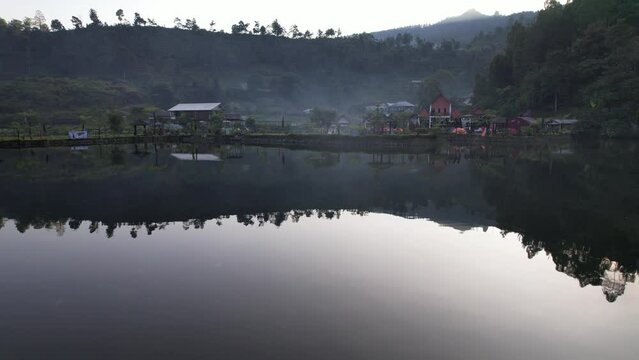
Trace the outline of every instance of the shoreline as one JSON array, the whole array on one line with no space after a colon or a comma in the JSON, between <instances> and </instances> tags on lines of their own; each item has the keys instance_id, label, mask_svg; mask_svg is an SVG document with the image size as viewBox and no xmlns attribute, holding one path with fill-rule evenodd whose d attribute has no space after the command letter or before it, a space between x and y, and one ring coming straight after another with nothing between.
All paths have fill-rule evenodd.
<instances>
[{"instance_id":1,"label":"shoreline","mask_svg":"<svg viewBox=\"0 0 639 360\"><path fill-rule=\"evenodd\" d=\"M339 149L349 150L356 149L378 149L382 150L405 149L413 149L417 150L431 148L442 142L447 142L455 145L502 144L506 145L529 144L563 143L575 140L570 136L515 136L504 137L500 136L490 137L452 135L401 135L397 136L383 135L353 136L327 135L260 134L240 136L198 136L186 135L164 136L128 136L104 138L74 139L54 139L10 140L0 141L0 149L20 149L58 147L65 147L151 143L221 144L238 144L254 146L318 149L326 149L330 150Z\"/></svg>"}]
</instances>

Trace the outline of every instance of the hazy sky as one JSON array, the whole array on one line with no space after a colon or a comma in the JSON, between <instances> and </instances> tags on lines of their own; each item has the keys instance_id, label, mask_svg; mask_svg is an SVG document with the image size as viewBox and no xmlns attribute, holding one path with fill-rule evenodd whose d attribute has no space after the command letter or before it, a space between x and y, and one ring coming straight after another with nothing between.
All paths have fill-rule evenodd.
<instances>
[{"instance_id":1,"label":"hazy sky","mask_svg":"<svg viewBox=\"0 0 639 360\"><path fill-rule=\"evenodd\" d=\"M235 0L187 0L175 1L139 0L117 1L105 0L0 0L0 18L21 18L33 15L37 9L42 10L48 21L58 18L68 25L70 17L74 15L88 22L88 12L90 8L96 9L102 21L112 24L116 22L115 13L117 9L123 9L131 21L134 12L139 12L145 18L153 18L160 24L172 26L174 17L187 18L195 17L201 27L207 27L211 20L215 20L220 28L229 31L231 25L241 20L250 21L270 22L276 18L286 27L296 23L301 29L309 29L314 32L320 28L325 29L330 27L341 28L344 34L367 32L409 25L434 23L448 17L458 15L472 8L491 16L496 11L506 14L528 10L540 10L543 6L544 0L465 0L433 1L396 0L377 3L372 1L321 0L317 1L285 0L281 1Z\"/></svg>"}]
</instances>

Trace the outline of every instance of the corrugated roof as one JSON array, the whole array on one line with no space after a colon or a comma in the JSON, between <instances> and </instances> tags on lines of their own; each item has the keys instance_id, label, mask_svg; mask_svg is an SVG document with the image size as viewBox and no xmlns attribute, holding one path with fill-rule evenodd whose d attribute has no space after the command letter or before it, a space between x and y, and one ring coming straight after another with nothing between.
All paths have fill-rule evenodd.
<instances>
[{"instance_id":1,"label":"corrugated roof","mask_svg":"<svg viewBox=\"0 0 639 360\"><path fill-rule=\"evenodd\" d=\"M442 101L447 102L445 103L449 104L452 102L449 99L444 96L444 95L441 94L434 99L436 100L433 100L432 104L436 104L437 102Z\"/></svg>"},{"instance_id":2,"label":"corrugated roof","mask_svg":"<svg viewBox=\"0 0 639 360\"><path fill-rule=\"evenodd\" d=\"M415 107L415 105L409 102L405 101L400 101L398 102L389 104L389 106L394 107Z\"/></svg>"},{"instance_id":3,"label":"corrugated roof","mask_svg":"<svg viewBox=\"0 0 639 360\"><path fill-rule=\"evenodd\" d=\"M188 111L210 111L217 110L221 105L221 103L180 103L167 111L173 112Z\"/></svg>"}]
</instances>

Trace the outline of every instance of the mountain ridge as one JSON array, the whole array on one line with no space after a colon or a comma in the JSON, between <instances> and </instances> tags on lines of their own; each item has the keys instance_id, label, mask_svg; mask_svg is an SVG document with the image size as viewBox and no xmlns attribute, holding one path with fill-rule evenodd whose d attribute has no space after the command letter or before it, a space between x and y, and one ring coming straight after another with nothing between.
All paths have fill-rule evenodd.
<instances>
[{"instance_id":1,"label":"mountain ridge","mask_svg":"<svg viewBox=\"0 0 639 360\"><path fill-rule=\"evenodd\" d=\"M468 10L461 15L447 18L435 24L450 23L469 21L491 17L490 16L482 13L473 8Z\"/></svg>"},{"instance_id":2,"label":"mountain ridge","mask_svg":"<svg viewBox=\"0 0 639 360\"><path fill-rule=\"evenodd\" d=\"M536 12L522 12L509 15L500 15L496 14L491 16L483 14L474 9L471 9L458 16L448 18L434 24L424 25L414 25L379 31L370 33L376 38L382 40L394 37L400 34L408 34L429 41L437 43L446 40L455 40L464 44L470 43L475 37L481 33L490 33L494 32L499 28L509 28L516 22L527 24L533 21L536 16Z\"/></svg>"}]
</instances>

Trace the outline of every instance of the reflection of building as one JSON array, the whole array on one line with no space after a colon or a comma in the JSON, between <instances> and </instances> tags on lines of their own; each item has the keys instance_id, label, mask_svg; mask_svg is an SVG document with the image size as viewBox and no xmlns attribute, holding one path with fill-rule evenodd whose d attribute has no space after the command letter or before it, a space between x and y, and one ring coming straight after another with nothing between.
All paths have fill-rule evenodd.
<instances>
[{"instance_id":1,"label":"reflection of building","mask_svg":"<svg viewBox=\"0 0 639 360\"><path fill-rule=\"evenodd\" d=\"M191 153L172 153L171 156L179 160L184 161L195 161L216 162L221 161L220 157L216 155L212 154L200 154L196 152Z\"/></svg>"},{"instance_id":2,"label":"reflection of building","mask_svg":"<svg viewBox=\"0 0 639 360\"><path fill-rule=\"evenodd\" d=\"M623 269L618 262L607 259L603 259L601 267L605 270L602 277L602 290L609 302L614 302L619 296L623 295L625 291L626 283L635 281L635 274L628 274L624 273Z\"/></svg>"}]
</instances>

